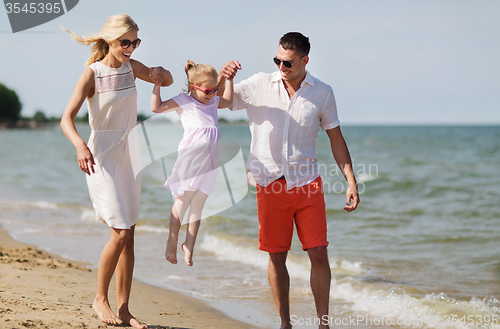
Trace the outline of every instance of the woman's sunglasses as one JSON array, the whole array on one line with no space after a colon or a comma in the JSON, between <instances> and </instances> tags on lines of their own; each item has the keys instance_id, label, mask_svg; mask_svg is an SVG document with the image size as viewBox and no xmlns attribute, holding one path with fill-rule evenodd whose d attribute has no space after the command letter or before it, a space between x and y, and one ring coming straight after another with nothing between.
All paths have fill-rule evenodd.
<instances>
[{"instance_id":1,"label":"woman's sunglasses","mask_svg":"<svg viewBox=\"0 0 500 329\"><path fill-rule=\"evenodd\" d=\"M126 49L130 47L130 45L132 45L134 49L135 48L139 47L140 43L141 43L141 39L137 38L136 40L132 41L131 41L127 39L119 39L117 40L121 42L121 48Z\"/></svg>"},{"instance_id":2,"label":"woman's sunglasses","mask_svg":"<svg viewBox=\"0 0 500 329\"><path fill-rule=\"evenodd\" d=\"M196 85L192 85L196 88L201 91L205 93L205 95L209 95L213 92L215 95L218 92L219 88L217 85L215 88L208 88L204 89Z\"/></svg>"},{"instance_id":3,"label":"woman's sunglasses","mask_svg":"<svg viewBox=\"0 0 500 329\"><path fill-rule=\"evenodd\" d=\"M276 57L273 58L274 63L278 66L282 63L286 68L290 68L297 62L302 58L305 56L302 56L297 60L293 62L292 62L288 60L281 60Z\"/></svg>"}]
</instances>

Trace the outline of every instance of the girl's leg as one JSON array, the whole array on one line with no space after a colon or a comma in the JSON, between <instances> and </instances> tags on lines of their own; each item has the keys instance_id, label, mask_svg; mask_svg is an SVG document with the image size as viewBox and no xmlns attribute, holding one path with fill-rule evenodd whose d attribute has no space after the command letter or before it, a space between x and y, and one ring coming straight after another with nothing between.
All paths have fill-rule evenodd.
<instances>
[{"instance_id":1,"label":"girl's leg","mask_svg":"<svg viewBox=\"0 0 500 329\"><path fill-rule=\"evenodd\" d=\"M177 251L178 234L181 226L182 220L193 197L196 192L186 191L183 196L179 196L175 202L172 209L170 216L169 233L165 255L166 258L170 263L175 264L177 263L176 255Z\"/></svg>"},{"instance_id":2,"label":"girl's leg","mask_svg":"<svg viewBox=\"0 0 500 329\"><path fill-rule=\"evenodd\" d=\"M199 190L197 190L191 200L190 205L190 210L188 216L188 222L187 227L186 238L185 243L181 246L185 254L185 261L188 266L192 266L193 264L192 257L198 231L200 226L202 210L208 197L209 196Z\"/></svg>"},{"instance_id":3,"label":"girl's leg","mask_svg":"<svg viewBox=\"0 0 500 329\"><path fill-rule=\"evenodd\" d=\"M102 322L110 324L121 324L124 322L114 314L110 307L108 297L108 291L110 282L117 265L120 255L128 242L130 238L131 234L130 230L110 228L111 234L110 239L104 248L101 255L98 272L97 293L93 304L93 308Z\"/></svg>"},{"instance_id":4,"label":"girl's leg","mask_svg":"<svg viewBox=\"0 0 500 329\"><path fill-rule=\"evenodd\" d=\"M135 225L130 228L130 238L120 254L116 269L116 276L117 298L118 309L117 314L119 319L123 320L123 323L131 326L135 328L148 328L145 324L141 323L130 314L129 307L129 301L133 276L134 263L135 259L134 252L134 247Z\"/></svg>"}]
</instances>

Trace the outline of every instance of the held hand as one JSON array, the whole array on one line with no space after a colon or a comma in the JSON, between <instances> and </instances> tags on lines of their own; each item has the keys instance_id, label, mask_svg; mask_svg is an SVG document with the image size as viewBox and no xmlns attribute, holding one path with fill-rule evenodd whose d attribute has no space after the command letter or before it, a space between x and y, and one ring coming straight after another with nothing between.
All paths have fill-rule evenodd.
<instances>
[{"instance_id":1,"label":"held hand","mask_svg":"<svg viewBox=\"0 0 500 329\"><path fill-rule=\"evenodd\" d=\"M77 157L80 168L85 173L90 176L91 172L95 173L94 167L95 163L91 152L85 144L83 146L77 149Z\"/></svg>"},{"instance_id":2,"label":"held hand","mask_svg":"<svg viewBox=\"0 0 500 329\"><path fill-rule=\"evenodd\" d=\"M237 72L237 71L241 69L241 66L239 62L237 61L229 61L221 68L220 73L224 78L229 79L233 79L235 76Z\"/></svg>"},{"instance_id":3,"label":"held hand","mask_svg":"<svg viewBox=\"0 0 500 329\"><path fill-rule=\"evenodd\" d=\"M256 185L257 187L257 184L253 174L251 171L248 171L247 174L247 179L249 184L255 187Z\"/></svg>"},{"instance_id":4,"label":"held hand","mask_svg":"<svg viewBox=\"0 0 500 329\"><path fill-rule=\"evenodd\" d=\"M347 198L346 205L343 209L347 211L348 212L350 212L356 209L360 201L359 195L358 194L357 185L353 186L350 186L347 191L346 194Z\"/></svg>"},{"instance_id":5,"label":"held hand","mask_svg":"<svg viewBox=\"0 0 500 329\"><path fill-rule=\"evenodd\" d=\"M164 72L159 68L161 67L153 67L151 68L150 69L150 74L149 74L151 78L153 83L156 85L160 85L163 83L164 77Z\"/></svg>"}]
</instances>

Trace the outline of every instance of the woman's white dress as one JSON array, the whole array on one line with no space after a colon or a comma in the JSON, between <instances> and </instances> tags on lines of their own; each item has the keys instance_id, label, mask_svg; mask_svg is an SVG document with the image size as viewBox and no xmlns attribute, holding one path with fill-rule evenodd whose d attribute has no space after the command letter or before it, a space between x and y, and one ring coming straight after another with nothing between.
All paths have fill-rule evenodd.
<instances>
[{"instance_id":1,"label":"woman's white dress","mask_svg":"<svg viewBox=\"0 0 500 329\"><path fill-rule=\"evenodd\" d=\"M137 223L139 213L141 186L140 173L135 174L140 166L140 161L138 136L135 127L137 123L137 95L133 71L130 63L124 63L120 68L111 68L99 62L96 62L89 66L94 71L95 81L95 94L88 100L89 116L89 123L92 130L88 143L96 164L95 168L96 174L86 175L91 200L98 219L105 222L111 227L119 229L128 229Z\"/></svg>"},{"instance_id":2,"label":"woman's white dress","mask_svg":"<svg viewBox=\"0 0 500 329\"><path fill-rule=\"evenodd\" d=\"M166 181L165 186L171 190L176 197L181 196L187 191L194 191L199 190L209 196L217 180L218 168L219 148L220 134L218 126L218 116L217 112L219 101L219 96L214 96L208 104L200 103L190 96L182 93L172 99L183 109L179 116L184 130L183 137L178 147L178 154L177 159L172 171L172 175Z\"/></svg>"}]
</instances>

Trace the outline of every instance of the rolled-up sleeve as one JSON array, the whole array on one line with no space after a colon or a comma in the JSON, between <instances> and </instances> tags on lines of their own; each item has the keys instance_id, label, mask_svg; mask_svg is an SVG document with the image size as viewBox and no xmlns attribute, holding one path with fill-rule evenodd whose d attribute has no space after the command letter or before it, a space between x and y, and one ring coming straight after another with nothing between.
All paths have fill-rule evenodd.
<instances>
[{"instance_id":1,"label":"rolled-up sleeve","mask_svg":"<svg viewBox=\"0 0 500 329\"><path fill-rule=\"evenodd\" d=\"M231 111L241 110L246 108L250 105L255 94L255 84L258 73L249 78L240 82L234 86L234 91L233 104L230 108Z\"/></svg>"},{"instance_id":2,"label":"rolled-up sleeve","mask_svg":"<svg viewBox=\"0 0 500 329\"><path fill-rule=\"evenodd\" d=\"M339 122L338 116L335 98L333 92L333 91L330 87L320 116L320 125L322 130L324 131L335 128L340 125L340 120Z\"/></svg>"}]
</instances>

